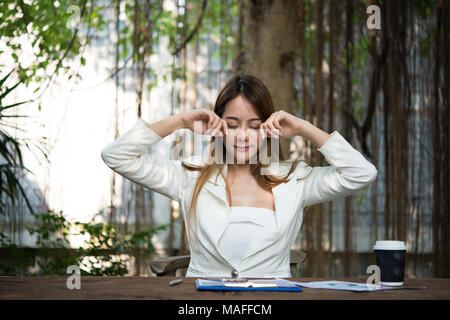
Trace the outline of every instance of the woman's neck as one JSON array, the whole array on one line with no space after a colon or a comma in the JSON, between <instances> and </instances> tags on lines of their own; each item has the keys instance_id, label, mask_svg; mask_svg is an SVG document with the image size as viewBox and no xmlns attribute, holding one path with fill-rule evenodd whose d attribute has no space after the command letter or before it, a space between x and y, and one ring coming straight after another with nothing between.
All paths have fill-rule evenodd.
<instances>
[{"instance_id":1,"label":"woman's neck","mask_svg":"<svg viewBox=\"0 0 450 320\"><path fill-rule=\"evenodd\" d=\"M239 176L246 176L251 175L250 166L249 164L228 164L228 168L227 171L229 175L234 177Z\"/></svg>"}]
</instances>

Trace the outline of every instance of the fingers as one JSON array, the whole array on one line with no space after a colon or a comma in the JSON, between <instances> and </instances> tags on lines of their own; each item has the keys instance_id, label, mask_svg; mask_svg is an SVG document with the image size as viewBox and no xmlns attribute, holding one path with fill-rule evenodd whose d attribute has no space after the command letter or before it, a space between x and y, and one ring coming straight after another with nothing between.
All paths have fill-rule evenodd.
<instances>
[{"instance_id":1,"label":"fingers","mask_svg":"<svg viewBox=\"0 0 450 320\"><path fill-rule=\"evenodd\" d=\"M217 119L217 117L215 113L211 111L207 113L209 114L208 115L209 119L207 129L209 130Z\"/></svg>"},{"instance_id":2,"label":"fingers","mask_svg":"<svg viewBox=\"0 0 450 320\"><path fill-rule=\"evenodd\" d=\"M261 125L261 130L262 128L264 138L266 137L270 138L271 137L276 137L276 133L268 126L268 123L265 123Z\"/></svg>"},{"instance_id":3,"label":"fingers","mask_svg":"<svg viewBox=\"0 0 450 320\"><path fill-rule=\"evenodd\" d=\"M218 123L213 130L212 133L213 136L217 135L222 136L222 134L221 130L223 125L223 121L219 118L219 122Z\"/></svg>"},{"instance_id":4,"label":"fingers","mask_svg":"<svg viewBox=\"0 0 450 320\"><path fill-rule=\"evenodd\" d=\"M278 138L278 137L283 135L281 131L282 128L279 122L280 122L281 115L277 112L275 112L261 125L261 129L262 128L267 132L268 136Z\"/></svg>"},{"instance_id":5,"label":"fingers","mask_svg":"<svg viewBox=\"0 0 450 320\"><path fill-rule=\"evenodd\" d=\"M259 133L259 138L260 140L264 140L266 137L267 136L264 127L263 129L261 124L259 132L258 135Z\"/></svg>"},{"instance_id":6,"label":"fingers","mask_svg":"<svg viewBox=\"0 0 450 320\"><path fill-rule=\"evenodd\" d=\"M206 134L212 135L213 136L217 135L219 136L223 136L222 131L221 133L222 126L223 128L224 121L216 115L214 114L215 116L211 124L206 132Z\"/></svg>"},{"instance_id":7,"label":"fingers","mask_svg":"<svg viewBox=\"0 0 450 320\"><path fill-rule=\"evenodd\" d=\"M205 134L215 136L223 136L228 133L228 127L226 121L222 119L213 111L204 109L202 113L202 117L204 120L208 120L207 124L206 125L206 131L204 127L203 126L202 133L203 134ZM205 122L203 122L204 124L205 126Z\"/></svg>"},{"instance_id":8,"label":"fingers","mask_svg":"<svg viewBox=\"0 0 450 320\"><path fill-rule=\"evenodd\" d=\"M282 116L278 114L274 116L273 121L274 126L279 130L281 135L283 135L281 131L282 129L281 125L279 123L281 117Z\"/></svg>"},{"instance_id":9,"label":"fingers","mask_svg":"<svg viewBox=\"0 0 450 320\"><path fill-rule=\"evenodd\" d=\"M224 120L222 120L223 126L223 135L227 135L228 133L228 126L226 121Z\"/></svg>"},{"instance_id":10,"label":"fingers","mask_svg":"<svg viewBox=\"0 0 450 320\"><path fill-rule=\"evenodd\" d=\"M226 136L224 135L228 134L228 126L225 120L223 120L220 118L218 119L220 120L217 124L217 125L214 123L210 132L211 135L214 136L216 135L221 136Z\"/></svg>"}]
</instances>

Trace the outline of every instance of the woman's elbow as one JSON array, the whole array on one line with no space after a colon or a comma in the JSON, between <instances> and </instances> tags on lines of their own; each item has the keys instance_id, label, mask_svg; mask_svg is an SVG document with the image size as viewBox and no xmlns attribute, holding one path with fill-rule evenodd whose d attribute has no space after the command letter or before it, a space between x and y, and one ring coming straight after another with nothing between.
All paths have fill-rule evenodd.
<instances>
[{"instance_id":1,"label":"woman's elbow","mask_svg":"<svg viewBox=\"0 0 450 320\"><path fill-rule=\"evenodd\" d=\"M108 162L108 153L106 148L104 148L101 152L101 157L103 161L107 164Z\"/></svg>"},{"instance_id":2,"label":"woman's elbow","mask_svg":"<svg viewBox=\"0 0 450 320\"><path fill-rule=\"evenodd\" d=\"M353 173L353 174L342 177L342 184L348 189L357 190L371 184L376 180L378 172L375 166L371 164L370 165L359 168L358 171Z\"/></svg>"},{"instance_id":3,"label":"woman's elbow","mask_svg":"<svg viewBox=\"0 0 450 320\"><path fill-rule=\"evenodd\" d=\"M101 152L101 157L105 164L112 169L116 168L118 165L119 164L115 163L114 158L110 152L109 151L107 147L105 147Z\"/></svg>"},{"instance_id":4,"label":"woman's elbow","mask_svg":"<svg viewBox=\"0 0 450 320\"><path fill-rule=\"evenodd\" d=\"M367 183L369 184L373 183L376 179L378 174L378 171L376 167L372 164L370 164L370 166L368 168L368 179Z\"/></svg>"}]
</instances>

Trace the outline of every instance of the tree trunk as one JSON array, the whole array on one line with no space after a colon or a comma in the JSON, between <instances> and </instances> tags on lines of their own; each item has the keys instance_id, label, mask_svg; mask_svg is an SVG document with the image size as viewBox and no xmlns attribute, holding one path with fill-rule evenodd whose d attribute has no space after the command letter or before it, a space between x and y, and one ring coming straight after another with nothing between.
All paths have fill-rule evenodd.
<instances>
[{"instance_id":1,"label":"tree trunk","mask_svg":"<svg viewBox=\"0 0 450 320\"><path fill-rule=\"evenodd\" d=\"M313 109L311 104L309 85L307 75L308 71L307 58L307 42L305 41L306 37L306 25L310 23L308 12L312 12L306 8L306 0L299 1L299 16L298 18L299 22L298 26L299 40L299 53L301 64L302 94L304 103L302 113L304 119L312 122L313 114ZM311 210L310 208L304 208L304 214L303 227L305 234L306 241L305 248L308 254L312 254L313 250L313 234ZM304 276L312 276L311 270L312 270L311 266L308 263L308 268L304 271ZM309 141L305 141L307 151L310 151Z\"/></svg>"},{"instance_id":2,"label":"tree trunk","mask_svg":"<svg viewBox=\"0 0 450 320\"><path fill-rule=\"evenodd\" d=\"M324 84L322 68L323 58L323 14L324 8L323 0L317 0L316 5L316 23L317 27L316 40L316 69L315 92L315 116L316 120L314 124L319 128L323 128L323 120L324 108L323 104L324 88ZM323 271L324 257L322 241L323 229L323 204L319 204L314 207L313 215L316 219L317 251L317 256L318 276L324 276ZM312 149L314 161L315 165L320 166L323 164L323 158L314 146Z\"/></svg>"},{"instance_id":3,"label":"tree trunk","mask_svg":"<svg viewBox=\"0 0 450 320\"><path fill-rule=\"evenodd\" d=\"M272 96L274 104L276 110L283 110L292 113L295 102L293 101L294 93L293 81L294 73L294 63L298 46L298 40L296 22L296 5L297 1L291 0L282 1L264 0L259 1L251 1L246 3L244 18L245 32L243 37L245 57L244 68L245 72L256 76L262 80L268 88ZM280 152L289 157L290 141L287 139L280 139Z\"/></svg>"},{"instance_id":4,"label":"tree trunk","mask_svg":"<svg viewBox=\"0 0 450 320\"><path fill-rule=\"evenodd\" d=\"M441 143L440 105L439 89L440 85L441 61L440 48L441 44L440 41L442 29L442 3L438 4L437 12L436 31L434 40L435 44L434 49L434 59L435 63L433 73L433 82L432 101L430 117L431 123L431 141L434 157L432 170L433 192L433 201L432 205L433 213L433 235L434 257L434 271L436 277L441 277L444 273L442 269L444 261L441 260L443 255L442 250L441 223L443 223L442 219L441 196L442 191L441 184L441 177L442 168L441 155L443 151ZM448 229L444 232L448 233Z\"/></svg>"},{"instance_id":5,"label":"tree trunk","mask_svg":"<svg viewBox=\"0 0 450 320\"><path fill-rule=\"evenodd\" d=\"M238 22L235 47L235 59L233 65L233 74L237 74L243 72L244 56L243 40L244 18L245 0L237 0L238 12Z\"/></svg>"},{"instance_id":6,"label":"tree trunk","mask_svg":"<svg viewBox=\"0 0 450 320\"><path fill-rule=\"evenodd\" d=\"M344 115L346 115L344 119L344 134L347 141L352 142L352 123L350 120L348 115L352 114L352 78L351 73L353 45L353 0L346 0L346 60L347 62L345 68L345 94ZM352 233L351 229L352 225L352 196L345 197L344 230L344 268L345 276L350 276L351 272L352 252Z\"/></svg>"},{"instance_id":7,"label":"tree trunk","mask_svg":"<svg viewBox=\"0 0 450 320\"><path fill-rule=\"evenodd\" d=\"M329 40L329 75L328 118L328 132L331 133L334 131L334 110L336 102L334 97L335 93L335 70L337 49L336 49L338 30L337 31L338 14L337 1L330 1L329 18L330 23ZM328 239L329 243L328 264L328 277L332 276L331 272L333 264L332 254L333 250L333 203L331 200L328 204Z\"/></svg>"},{"instance_id":8,"label":"tree trunk","mask_svg":"<svg viewBox=\"0 0 450 320\"><path fill-rule=\"evenodd\" d=\"M114 141L119 137L118 126L119 106L118 97L120 85L119 80L118 68L120 56L120 47L119 43L120 37L120 18L119 20L120 12L120 0L117 0L115 8L116 18L115 22L117 42L116 41L115 62L115 94L114 117ZM112 174L111 182L110 187L110 209L109 224L113 224L116 214L115 200L116 176L115 174Z\"/></svg>"},{"instance_id":9,"label":"tree trunk","mask_svg":"<svg viewBox=\"0 0 450 320\"><path fill-rule=\"evenodd\" d=\"M450 198L447 196L450 195L450 123L450 36L450 21L447 16L446 18L442 17L442 22L441 41L440 46L442 50L442 56L446 57L443 61L443 78L441 83L442 99L442 110L441 123L443 135L442 152L443 159L442 160L443 165L442 172L442 189L443 201L441 231L443 238L441 241L443 254L442 261L442 268L443 272L441 276L446 278L450 277L450 237L449 233L450 227ZM443 16L445 12L450 12L450 5L449 1L441 1L439 3L440 14Z\"/></svg>"}]
</instances>

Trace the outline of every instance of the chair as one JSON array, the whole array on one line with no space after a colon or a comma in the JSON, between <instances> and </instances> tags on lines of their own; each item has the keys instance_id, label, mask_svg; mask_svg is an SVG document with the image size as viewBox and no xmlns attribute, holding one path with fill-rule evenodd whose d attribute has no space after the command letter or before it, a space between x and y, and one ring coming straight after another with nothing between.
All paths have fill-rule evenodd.
<instances>
[{"instance_id":1,"label":"chair","mask_svg":"<svg viewBox=\"0 0 450 320\"><path fill-rule=\"evenodd\" d=\"M182 269L182 276L185 276L190 260L190 255L182 255L184 256L179 256L159 257L155 258L150 261L150 267L152 272L156 274L157 277L166 276L176 276L177 270ZM290 266L291 274L295 278L298 274L298 266L306 261L306 253L300 250L290 250Z\"/></svg>"}]
</instances>

